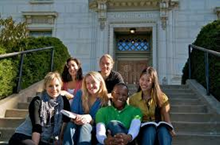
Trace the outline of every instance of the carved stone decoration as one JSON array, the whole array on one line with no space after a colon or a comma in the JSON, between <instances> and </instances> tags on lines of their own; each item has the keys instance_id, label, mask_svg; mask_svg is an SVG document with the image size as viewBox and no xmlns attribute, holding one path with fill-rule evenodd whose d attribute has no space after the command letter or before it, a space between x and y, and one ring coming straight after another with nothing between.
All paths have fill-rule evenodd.
<instances>
[{"instance_id":1,"label":"carved stone decoration","mask_svg":"<svg viewBox=\"0 0 220 146\"><path fill-rule=\"evenodd\" d=\"M220 7L216 7L214 10L214 11L217 15L218 19L220 19Z\"/></svg>"},{"instance_id":2,"label":"carved stone decoration","mask_svg":"<svg viewBox=\"0 0 220 146\"><path fill-rule=\"evenodd\" d=\"M32 20L31 16L26 16L26 20L27 24L31 24L32 22Z\"/></svg>"},{"instance_id":3,"label":"carved stone decoration","mask_svg":"<svg viewBox=\"0 0 220 146\"><path fill-rule=\"evenodd\" d=\"M102 31L105 27L107 16L107 3L106 5L107 0L99 0L97 1L98 3L98 17L100 24L100 28Z\"/></svg>"},{"instance_id":4,"label":"carved stone decoration","mask_svg":"<svg viewBox=\"0 0 220 146\"><path fill-rule=\"evenodd\" d=\"M167 25L168 15L169 1L170 0L161 0L160 5L160 16L163 30L165 30L165 29Z\"/></svg>"},{"instance_id":5,"label":"carved stone decoration","mask_svg":"<svg viewBox=\"0 0 220 146\"><path fill-rule=\"evenodd\" d=\"M178 5L179 4L179 0L89 0L89 8L97 12L98 13L98 17L100 24L100 28L103 29L104 29L107 17L107 12L125 12L127 11L132 12L139 11L137 12L143 11L147 13L148 11L150 12L155 10L160 12L160 18L162 23L162 28L165 29L167 25L168 16L168 12Z\"/></svg>"},{"instance_id":6,"label":"carved stone decoration","mask_svg":"<svg viewBox=\"0 0 220 146\"><path fill-rule=\"evenodd\" d=\"M162 29L165 30L167 25L167 21L169 16L168 15L169 10L170 10L175 7L178 6L179 2L179 0L161 0L160 5L160 16L162 24Z\"/></svg>"},{"instance_id":7,"label":"carved stone decoration","mask_svg":"<svg viewBox=\"0 0 220 146\"><path fill-rule=\"evenodd\" d=\"M55 18L58 16L57 12L53 12L37 11L28 11L30 12L25 11L27 12L22 12L23 16L26 18L26 22L29 24L38 23L42 23L49 24L53 25L54 23Z\"/></svg>"}]
</instances>

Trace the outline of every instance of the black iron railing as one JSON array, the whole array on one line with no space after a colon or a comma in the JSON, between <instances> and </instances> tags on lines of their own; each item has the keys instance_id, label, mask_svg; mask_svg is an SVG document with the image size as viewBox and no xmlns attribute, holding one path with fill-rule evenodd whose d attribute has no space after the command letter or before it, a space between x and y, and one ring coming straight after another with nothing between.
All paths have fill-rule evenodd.
<instances>
[{"instance_id":1,"label":"black iron railing","mask_svg":"<svg viewBox=\"0 0 220 146\"><path fill-rule=\"evenodd\" d=\"M24 55L29 53L41 51L51 49L51 61L50 70L53 71L53 66L54 62L53 64L54 56L54 47L52 46L49 47L41 48L29 50L19 52L15 52L6 54L0 55L0 59L8 58L11 57L21 55L19 67L19 75L17 83L17 87L16 91L17 93L19 92L21 88L22 74L23 63L24 59Z\"/></svg>"},{"instance_id":2,"label":"black iron railing","mask_svg":"<svg viewBox=\"0 0 220 146\"><path fill-rule=\"evenodd\" d=\"M199 50L203 52L204 52L205 58L205 73L206 85L206 89L207 95L210 95L210 88L209 73L209 54L211 54L215 56L220 57L220 53L215 51L206 49L201 47L190 44L188 47L188 52L189 58L188 63L189 61L189 79L193 78L192 77L192 73L191 62L192 61L191 54L192 50L195 49Z\"/></svg>"}]
</instances>

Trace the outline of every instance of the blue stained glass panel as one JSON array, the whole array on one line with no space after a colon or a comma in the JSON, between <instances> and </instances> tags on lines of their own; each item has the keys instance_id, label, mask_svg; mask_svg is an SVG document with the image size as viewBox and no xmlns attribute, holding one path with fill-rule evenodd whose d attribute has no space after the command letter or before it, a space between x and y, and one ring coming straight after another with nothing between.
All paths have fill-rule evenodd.
<instances>
[{"instance_id":1,"label":"blue stained glass panel","mask_svg":"<svg viewBox=\"0 0 220 146\"><path fill-rule=\"evenodd\" d=\"M121 51L148 51L150 50L150 46L149 43L146 38L121 38L123 39L119 39L117 43L118 50Z\"/></svg>"}]
</instances>

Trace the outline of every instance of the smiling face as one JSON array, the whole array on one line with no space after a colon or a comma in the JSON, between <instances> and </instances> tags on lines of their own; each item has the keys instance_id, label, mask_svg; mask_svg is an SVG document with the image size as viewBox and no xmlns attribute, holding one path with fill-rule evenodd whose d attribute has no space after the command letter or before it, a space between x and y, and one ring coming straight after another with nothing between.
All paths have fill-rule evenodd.
<instances>
[{"instance_id":1,"label":"smiling face","mask_svg":"<svg viewBox=\"0 0 220 146\"><path fill-rule=\"evenodd\" d=\"M61 89L61 84L60 80L59 80L56 78L52 79L54 80L49 81L46 85L46 91L49 96L53 98L55 98L59 96Z\"/></svg>"},{"instance_id":2,"label":"smiling face","mask_svg":"<svg viewBox=\"0 0 220 146\"><path fill-rule=\"evenodd\" d=\"M113 63L111 59L105 56L101 58L100 62L99 66L100 64L101 74L108 75L109 75L113 67Z\"/></svg>"},{"instance_id":3,"label":"smiling face","mask_svg":"<svg viewBox=\"0 0 220 146\"><path fill-rule=\"evenodd\" d=\"M78 72L79 67L75 61L74 60L70 60L67 65L68 70L70 75L72 76L76 76L77 74L77 70Z\"/></svg>"},{"instance_id":4,"label":"smiling face","mask_svg":"<svg viewBox=\"0 0 220 146\"><path fill-rule=\"evenodd\" d=\"M85 80L86 86L87 89L90 94L93 95L98 93L100 88L100 83L101 85L100 81L94 78L90 75L88 76L87 76Z\"/></svg>"},{"instance_id":5,"label":"smiling face","mask_svg":"<svg viewBox=\"0 0 220 146\"><path fill-rule=\"evenodd\" d=\"M140 77L139 82L139 84L142 91L150 91L151 90L153 85L153 81L149 74L144 74Z\"/></svg>"},{"instance_id":6,"label":"smiling face","mask_svg":"<svg viewBox=\"0 0 220 146\"><path fill-rule=\"evenodd\" d=\"M115 108L119 110L122 110L125 106L127 100L128 94L128 90L126 86L122 85L116 85L113 90L112 93L112 97L113 95L112 101L114 105Z\"/></svg>"}]
</instances>

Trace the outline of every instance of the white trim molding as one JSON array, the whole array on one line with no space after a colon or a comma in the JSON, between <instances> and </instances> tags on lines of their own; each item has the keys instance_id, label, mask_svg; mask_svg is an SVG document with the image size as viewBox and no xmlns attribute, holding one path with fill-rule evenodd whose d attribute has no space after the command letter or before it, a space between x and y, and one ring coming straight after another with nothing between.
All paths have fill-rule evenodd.
<instances>
[{"instance_id":1,"label":"white trim molding","mask_svg":"<svg viewBox=\"0 0 220 146\"><path fill-rule=\"evenodd\" d=\"M30 4L53 4L54 2L54 0L30 0Z\"/></svg>"}]
</instances>

